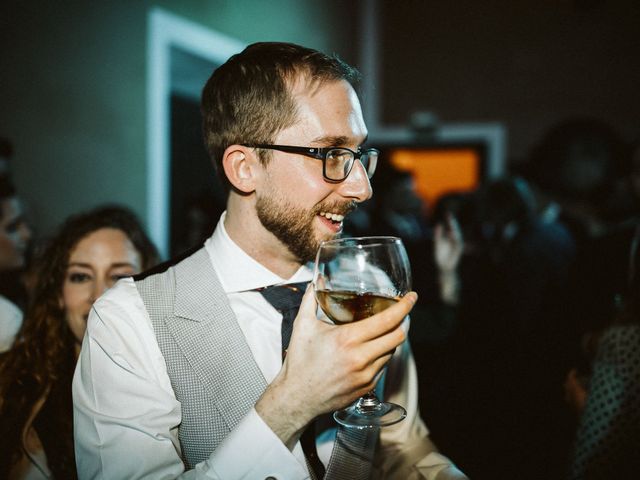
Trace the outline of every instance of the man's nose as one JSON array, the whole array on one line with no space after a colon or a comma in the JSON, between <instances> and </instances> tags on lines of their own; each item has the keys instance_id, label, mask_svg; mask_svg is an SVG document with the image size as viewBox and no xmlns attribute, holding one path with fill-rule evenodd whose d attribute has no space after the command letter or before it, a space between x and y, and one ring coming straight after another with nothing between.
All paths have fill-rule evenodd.
<instances>
[{"instance_id":1,"label":"man's nose","mask_svg":"<svg viewBox=\"0 0 640 480\"><path fill-rule=\"evenodd\" d=\"M357 159L350 173L344 181L340 183L340 188L339 190L342 196L356 200L358 202L362 202L372 197L372 189L366 170L360 160Z\"/></svg>"}]
</instances>

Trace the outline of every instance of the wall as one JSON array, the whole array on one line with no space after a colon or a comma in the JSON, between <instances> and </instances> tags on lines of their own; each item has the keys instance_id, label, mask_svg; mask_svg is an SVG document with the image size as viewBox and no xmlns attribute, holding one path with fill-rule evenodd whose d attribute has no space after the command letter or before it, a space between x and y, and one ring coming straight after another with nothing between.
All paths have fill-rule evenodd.
<instances>
[{"instance_id":1,"label":"wall","mask_svg":"<svg viewBox=\"0 0 640 480\"><path fill-rule=\"evenodd\" d=\"M259 1L216 0L150 1L103 0L90 2L75 0L56 2L34 0L26 2L5 0L0 7L0 56L2 63L0 86L0 135L10 137L15 144L14 174L21 195L27 202L32 220L39 234L46 234L69 214L105 202L118 201L132 208L146 220L146 86L146 45L147 11L153 6L158 6L245 42L264 40L292 41L328 51L336 51L349 61L353 58L348 28L333 29L336 17L349 26L349 10L342 7L347 3L336 0L321 2L289 0Z\"/></svg>"},{"instance_id":2,"label":"wall","mask_svg":"<svg viewBox=\"0 0 640 480\"><path fill-rule=\"evenodd\" d=\"M381 12L381 61L384 68L381 87L385 94L381 105L383 121L390 124L407 123L412 112L422 110L433 111L445 122L465 122L500 121L508 128L509 155L513 161L522 159L546 128L569 116L585 115L600 118L614 125L626 139L640 137L640 33L640 3L634 0L577 0L539 1L521 0L490 2L463 0L452 2L413 0L394 2L379 0Z\"/></svg>"},{"instance_id":3,"label":"wall","mask_svg":"<svg viewBox=\"0 0 640 480\"><path fill-rule=\"evenodd\" d=\"M357 60L357 44L352 40L360 35L356 1L236 0L131 1L113 0L51 2L45 0L13 1L0 4L0 56L2 63L0 82L0 134L11 137L16 145L15 174L18 187L29 204L34 225L45 234L71 212L116 199L134 208L142 217L146 217L146 13L154 5L246 42L271 39L288 40L339 53L350 62ZM509 156L519 161L547 127L570 115L592 115L609 121L628 139L640 136L640 54L640 3L630 0L579 0L494 2L405 0L398 2L380 0L382 83L375 88L382 93L382 120L387 124L403 124L415 110L433 110L446 122L500 121L508 127Z\"/></svg>"}]
</instances>

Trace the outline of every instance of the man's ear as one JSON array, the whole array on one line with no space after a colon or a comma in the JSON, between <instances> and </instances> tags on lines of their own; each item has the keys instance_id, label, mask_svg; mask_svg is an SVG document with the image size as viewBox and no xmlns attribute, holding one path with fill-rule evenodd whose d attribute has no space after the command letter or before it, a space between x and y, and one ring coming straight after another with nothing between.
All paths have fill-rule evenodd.
<instances>
[{"instance_id":1,"label":"man's ear","mask_svg":"<svg viewBox=\"0 0 640 480\"><path fill-rule=\"evenodd\" d=\"M239 145L231 145L224 152L222 165L226 176L233 187L243 193L252 193L255 189L255 183L257 171L257 167L260 163L256 153L253 149Z\"/></svg>"}]
</instances>

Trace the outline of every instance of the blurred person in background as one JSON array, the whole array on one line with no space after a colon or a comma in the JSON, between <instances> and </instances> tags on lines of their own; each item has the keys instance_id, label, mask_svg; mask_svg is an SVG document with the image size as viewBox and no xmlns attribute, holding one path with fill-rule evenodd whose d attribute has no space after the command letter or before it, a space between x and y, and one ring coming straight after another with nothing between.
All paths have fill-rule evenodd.
<instances>
[{"instance_id":1,"label":"blurred person in background","mask_svg":"<svg viewBox=\"0 0 640 480\"><path fill-rule=\"evenodd\" d=\"M18 196L10 176L10 158L13 151L11 143L7 140L0 138L0 353L6 352L11 346L17 332L22 324L23 310L26 303L26 290L22 280L27 265L27 254L29 249L32 232L25 218L22 202Z\"/></svg>"},{"instance_id":2,"label":"blurred person in background","mask_svg":"<svg viewBox=\"0 0 640 480\"><path fill-rule=\"evenodd\" d=\"M625 175L620 177L613 187L612 193L603 204L603 220L606 220L606 227L600 234L592 236L580 246L579 254L572 280L574 319L579 334L598 329L616 315L618 306L628 287L629 247L634 239L637 226L640 221L640 142L628 150L625 159Z\"/></svg>"},{"instance_id":3,"label":"blurred person in background","mask_svg":"<svg viewBox=\"0 0 640 480\"><path fill-rule=\"evenodd\" d=\"M370 200L374 203L372 223L372 235L391 235L400 237L407 246L414 244L421 244L431 236L427 222L423 200L417 195L415 180L410 172L398 170L386 162L380 162L377 168L380 178L372 181L377 195Z\"/></svg>"},{"instance_id":4,"label":"blurred person in background","mask_svg":"<svg viewBox=\"0 0 640 480\"><path fill-rule=\"evenodd\" d=\"M38 479L53 478L66 480L76 478L73 444L71 382L89 311L96 298L122 278L136 274L156 263L157 253L135 216L129 210L114 206L107 206L70 217L39 254L34 264L34 290L23 324L13 347L4 357L0 367L0 478L17 479Z\"/></svg>"},{"instance_id":5,"label":"blurred person in background","mask_svg":"<svg viewBox=\"0 0 640 480\"><path fill-rule=\"evenodd\" d=\"M433 416L430 425L434 439L456 459L471 478L518 479L561 478L568 453L571 431L565 416L561 385L566 371L562 338L569 334L563 316L566 282L575 253L575 244L567 228L557 222L540 217L529 184L520 177L507 177L489 182L473 195L448 199L463 220L464 252L457 274L458 293L449 304L456 307L455 332L431 363L441 366L431 367L430 394L425 409ZM501 452L501 469L497 472L491 456L497 450Z\"/></svg>"},{"instance_id":6,"label":"blurred person in background","mask_svg":"<svg viewBox=\"0 0 640 480\"><path fill-rule=\"evenodd\" d=\"M570 371L565 384L568 401L574 405L579 418L569 475L569 479L603 480L617 478L635 478L640 470L640 458L637 453L640 442L640 283L638 246L640 242L640 228L627 249L630 254L628 285L621 307L614 320L589 334L591 348L585 348L584 358L589 362L584 366L578 365Z\"/></svg>"},{"instance_id":7,"label":"blurred person in background","mask_svg":"<svg viewBox=\"0 0 640 480\"><path fill-rule=\"evenodd\" d=\"M615 317L628 285L629 246L640 218L640 181L640 158L637 145L630 146L610 124L595 118L579 117L568 119L549 129L533 150L527 169L540 195L547 198L553 207L547 209L547 213L554 211L557 218L570 228L576 242L576 254L568 280L565 321L573 327L572 338L586 338L595 331L599 331ZM573 356L579 356L577 341Z\"/></svg>"},{"instance_id":8,"label":"blurred person in background","mask_svg":"<svg viewBox=\"0 0 640 480\"><path fill-rule=\"evenodd\" d=\"M619 135L610 125L598 119L587 117L568 118L550 128L532 149L529 159L523 168L523 173L535 188L536 193L542 206L549 207L570 230L578 244L604 233L609 226L611 200L615 193L616 184L628 169L625 143Z\"/></svg>"}]
</instances>

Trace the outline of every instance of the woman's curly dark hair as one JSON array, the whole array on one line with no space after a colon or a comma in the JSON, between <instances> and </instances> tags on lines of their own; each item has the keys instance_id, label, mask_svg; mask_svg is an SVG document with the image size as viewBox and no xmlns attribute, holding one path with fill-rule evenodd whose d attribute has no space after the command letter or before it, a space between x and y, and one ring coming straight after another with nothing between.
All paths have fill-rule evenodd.
<instances>
[{"instance_id":1,"label":"woman's curly dark hair","mask_svg":"<svg viewBox=\"0 0 640 480\"><path fill-rule=\"evenodd\" d=\"M140 255L142 268L147 269L158 263L158 254L135 215L126 208L118 206L106 206L69 217L41 251L36 256L33 271L34 276L33 289L23 324L12 349L0 358L0 423L2 427L0 438L0 478L7 478L12 467L21 456L23 431L30 419L37 403L46 397L46 402L33 422L46 454L49 467L54 478L76 478L73 440L71 382L76 361L75 348L76 341L65 320L65 311L61 302L63 285L71 252L80 241L92 232L105 228L115 228L125 233Z\"/></svg>"}]
</instances>

